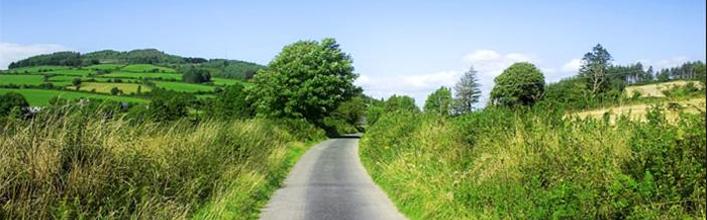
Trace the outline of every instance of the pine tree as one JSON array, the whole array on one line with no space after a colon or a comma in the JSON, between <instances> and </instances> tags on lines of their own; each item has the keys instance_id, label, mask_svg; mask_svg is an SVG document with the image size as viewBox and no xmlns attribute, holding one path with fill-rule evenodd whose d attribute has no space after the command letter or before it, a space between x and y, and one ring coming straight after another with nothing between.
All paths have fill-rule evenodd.
<instances>
[{"instance_id":1,"label":"pine tree","mask_svg":"<svg viewBox=\"0 0 707 220\"><path fill-rule=\"evenodd\" d=\"M473 110L473 104L478 103L481 92L479 86L477 73L474 69L472 65L469 70L465 72L458 83L454 86L455 94L455 112L458 114L469 112Z\"/></svg>"}]
</instances>

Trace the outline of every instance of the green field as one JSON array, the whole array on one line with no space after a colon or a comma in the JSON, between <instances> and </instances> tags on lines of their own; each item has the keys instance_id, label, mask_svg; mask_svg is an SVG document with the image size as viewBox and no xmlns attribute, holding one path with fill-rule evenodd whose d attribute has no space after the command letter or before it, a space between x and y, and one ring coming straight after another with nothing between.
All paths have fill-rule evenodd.
<instances>
[{"instance_id":1,"label":"green field","mask_svg":"<svg viewBox=\"0 0 707 220\"><path fill-rule=\"evenodd\" d=\"M124 66L125 65L117 64L96 64L98 65L93 65L85 67L85 69L98 70L115 70L120 68Z\"/></svg>"},{"instance_id":2,"label":"green field","mask_svg":"<svg viewBox=\"0 0 707 220\"><path fill-rule=\"evenodd\" d=\"M137 93L138 87L141 87L141 92L147 92L151 90L149 87L142 85L131 83L111 83L91 82L81 83L80 90L85 91L89 91L94 90L99 93L105 93L110 94L112 88L117 88L121 90L124 94ZM70 89L74 89L76 88L73 86L66 87Z\"/></svg>"},{"instance_id":3,"label":"green field","mask_svg":"<svg viewBox=\"0 0 707 220\"><path fill-rule=\"evenodd\" d=\"M195 84L180 82L155 81L156 86L162 88L169 90L171 90L181 92L186 92L213 91L214 87L206 85Z\"/></svg>"},{"instance_id":4,"label":"green field","mask_svg":"<svg viewBox=\"0 0 707 220\"><path fill-rule=\"evenodd\" d=\"M18 85L39 85L43 83L43 76L39 75L14 75L0 74L0 85L7 85L11 84Z\"/></svg>"},{"instance_id":5,"label":"green field","mask_svg":"<svg viewBox=\"0 0 707 220\"><path fill-rule=\"evenodd\" d=\"M7 72L12 73L37 73L44 70L50 71L68 69L72 67L64 66L34 66L32 67L25 67L8 70Z\"/></svg>"},{"instance_id":6,"label":"green field","mask_svg":"<svg viewBox=\"0 0 707 220\"><path fill-rule=\"evenodd\" d=\"M122 68L121 69L122 71L131 72L150 72L156 68L159 72L176 73L174 69L166 67L159 66L148 64L132 64L134 65L129 65Z\"/></svg>"},{"instance_id":7,"label":"green field","mask_svg":"<svg viewBox=\"0 0 707 220\"><path fill-rule=\"evenodd\" d=\"M171 73L148 73L128 72L116 72L108 74L100 75L100 77L111 78L133 78L138 79L142 78L149 79L159 79L157 78L166 79L172 79L181 80L182 75L181 74Z\"/></svg>"},{"instance_id":8,"label":"green field","mask_svg":"<svg viewBox=\"0 0 707 220\"><path fill-rule=\"evenodd\" d=\"M67 99L90 98L110 100L117 101L139 103L145 103L148 101L143 99L130 97L94 94L79 92L66 91L54 90L32 89L12 89L0 88L0 94L4 94L10 92L16 92L24 96L27 100L31 106L47 106L50 99L56 96Z\"/></svg>"}]
</instances>

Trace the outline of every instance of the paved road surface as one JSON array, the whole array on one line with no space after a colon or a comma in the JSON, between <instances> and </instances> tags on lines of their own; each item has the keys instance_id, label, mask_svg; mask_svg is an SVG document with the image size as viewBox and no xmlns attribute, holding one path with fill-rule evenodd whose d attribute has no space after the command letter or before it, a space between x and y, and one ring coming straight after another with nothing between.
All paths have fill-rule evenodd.
<instances>
[{"instance_id":1,"label":"paved road surface","mask_svg":"<svg viewBox=\"0 0 707 220\"><path fill-rule=\"evenodd\" d=\"M301 157L285 181L283 188L277 190L261 214L261 219L339 219L343 220L352 219L363 219L367 220L382 219L405 219L397 210L380 188L375 185L360 162L358 155L358 138L354 137L330 139L315 146Z\"/></svg>"}]
</instances>

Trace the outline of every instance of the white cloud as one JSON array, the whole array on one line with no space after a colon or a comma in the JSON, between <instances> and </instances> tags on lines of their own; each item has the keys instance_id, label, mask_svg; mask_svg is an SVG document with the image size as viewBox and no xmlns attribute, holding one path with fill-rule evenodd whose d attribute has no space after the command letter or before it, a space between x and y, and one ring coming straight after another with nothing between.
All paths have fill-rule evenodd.
<instances>
[{"instance_id":1,"label":"white cloud","mask_svg":"<svg viewBox=\"0 0 707 220\"><path fill-rule=\"evenodd\" d=\"M578 58L575 58L566 63L562 66L562 70L566 72L571 72L576 73L580 68L582 64L582 60Z\"/></svg>"},{"instance_id":2,"label":"white cloud","mask_svg":"<svg viewBox=\"0 0 707 220\"><path fill-rule=\"evenodd\" d=\"M16 61L30 57L36 55L54 52L66 50L70 50L68 48L61 45L53 44L38 44L24 45L16 44L12 43L0 42L0 69L6 69L10 63Z\"/></svg>"}]
</instances>

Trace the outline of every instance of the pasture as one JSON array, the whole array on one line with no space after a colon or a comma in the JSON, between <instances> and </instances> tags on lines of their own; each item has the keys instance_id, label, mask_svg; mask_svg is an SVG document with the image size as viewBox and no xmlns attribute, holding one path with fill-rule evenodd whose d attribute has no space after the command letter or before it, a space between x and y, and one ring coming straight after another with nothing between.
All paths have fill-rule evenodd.
<instances>
[{"instance_id":1,"label":"pasture","mask_svg":"<svg viewBox=\"0 0 707 220\"><path fill-rule=\"evenodd\" d=\"M155 81L156 87L164 88L164 89L176 91L181 92L209 92L214 90L214 87L206 85L179 82Z\"/></svg>"},{"instance_id":2,"label":"pasture","mask_svg":"<svg viewBox=\"0 0 707 220\"><path fill-rule=\"evenodd\" d=\"M125 94L138 93L138 86L141 93L147 92L151 90L150 88L144 85L137 84L131 83L112 83L90 82L85 82L87 83L82 83L79 89L82 91L94 91L100 93L106 93L110 95L112 88L117 88ZM74 86L70 86L66 88L68 88L76 90Z\"/></svg>"},{"instance_id":3,"label":"pasture","mask_svg":"<svg viewBox=\"0 0 707 220\"><path fill-rule=\"evenodd\" d=\"M57 96L61 98L68 99L72 100L82 98L90 98L101 99L125 102L138 103L144 103L148 102L147 100L138 98L121 96L116 96L96 94L80 92L69 91L55 90L33 89L12 89L0 88L0 94L5 94L9 92L15 92L20 94L24 96L27 100L31 106L45 106L49 104L49 100Z\"/></svg>"},{"instance_id":4,"label":"pasture","mask_svg":"<svg viewBox=\"0 0 707 220\"><path fill-rule=\"evenodd\" d=\"M0 85L8 85L12 84L17 85L39 85L43 83L43 76L41 75L14 75L0 74Z\"/></svg>"}]
</instances>

